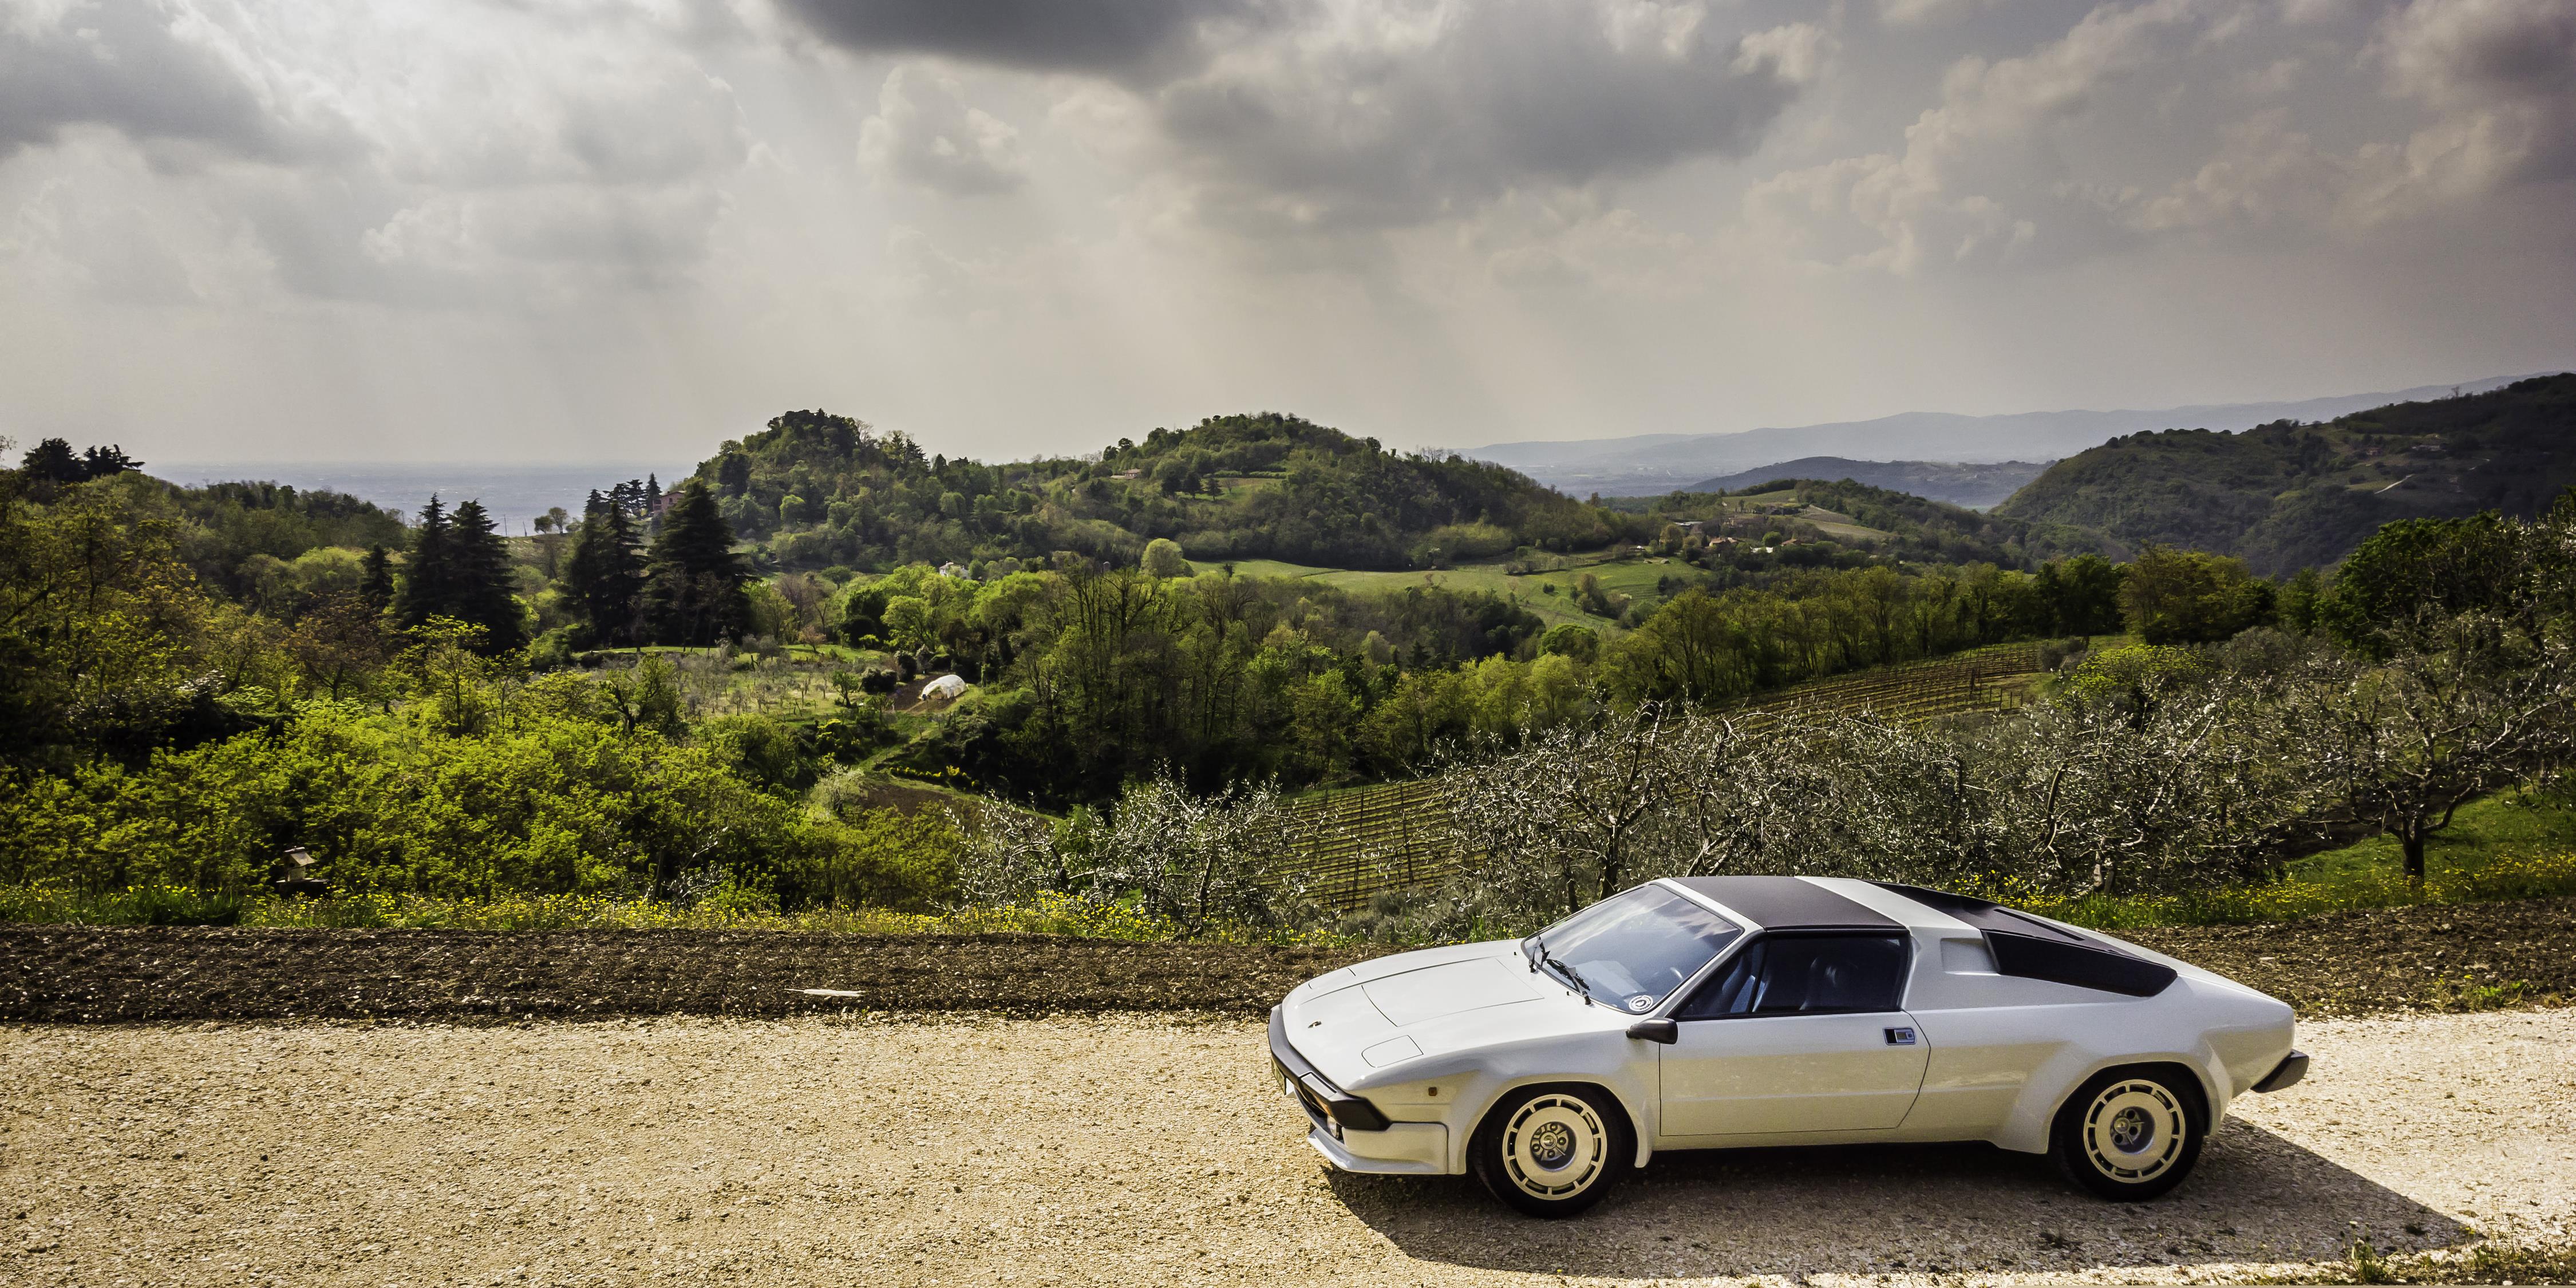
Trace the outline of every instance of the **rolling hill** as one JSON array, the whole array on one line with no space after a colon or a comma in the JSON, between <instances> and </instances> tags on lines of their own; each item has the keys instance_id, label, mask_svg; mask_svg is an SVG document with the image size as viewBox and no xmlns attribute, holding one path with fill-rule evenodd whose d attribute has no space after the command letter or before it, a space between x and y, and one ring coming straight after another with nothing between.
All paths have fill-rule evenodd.
<instances>
[{"instance_id":1,"label":"rolling hill","mask_svg":"<svg viewBox=\"0 0 2576 1288\"><path fill-rule=\"evenodd\" d=\"M2465 515L2489 508L2524 517L2536 513L2576 480L2576 373L2525 379L2495 391L2381 406L2317 424L2279 421L2236 434L2183 429L2127 435L2056 463L1995 510L1996 516L2028 525L2035 539L2053 531L2092 530L2130 551L2150 541L2238 555L2267 576L2334 562L2382 523L2408 517Z\"/></svg>"},{"instance_id":2,"label":"rolling hill","mask_svg":"<svg viewBox=\"0 0 2576 1288\"><path fill-rule=\"evenodd\" d=\"M907 562L1042 560L1068 550L1116 563L1133 563L1150 539L1174 538L1191 560L1275 560L1356 569L1424 568L1535 547L1556 551L1595 549L1646 531L1626 516L1568 498L1501 466L1460 458L1404 454L1295 417L1268 413L1209 418L1188 429L1155 429L1141 441L1121 440L1089 459L1065 457L995 464L931 454L900 433L880 434L862 422L821 411L792 411L719 451L697 467L736 533L760 543L784 569L883 569Z\"/></svg>"},{"instance_id":3,"label":"rolling hill","mask_svg":"<svg viewBox=\"0 0 2576 1288\"><path fill-rule=\"evenodd\" d=\"M1878 462L1930 460L1973 463L2059 459L2134 432L2185 426L2232 432L2282 420L2321 421L2389 404L2497 389L2523 377L2502 377L2466 383L2282 402L2184 406L2149 410L2069 410L1992 415L1910 412L1870 420L1701 434L1659 434L1607 439L1504 443L1464 450L1458 454L1500 464L1573 494L1650 495L1690 486L1696 481L1730 473L1767 472L1773 479L1795 473L1781 463L1819 455Z\"/></svg>"},{"instance_id":4,"label":"rolling hill","mask_svg":"<svg viewBox=\"0 0 2576 1288\"><path fill-rule=\"evenodd\" d=\"M1819 455L1699 481L1681 490L1692 492L1735 492L1785 479L1844 480L1973 509L1986 509L2002 502L2045 470L2047 462L1960 463L1921 461L1867 461Z\"/></svg>"}]
</instances>

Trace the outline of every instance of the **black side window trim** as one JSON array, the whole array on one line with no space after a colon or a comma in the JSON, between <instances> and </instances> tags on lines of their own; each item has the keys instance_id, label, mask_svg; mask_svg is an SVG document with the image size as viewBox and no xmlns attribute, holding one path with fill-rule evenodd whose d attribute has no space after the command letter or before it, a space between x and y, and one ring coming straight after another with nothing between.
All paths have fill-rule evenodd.
<instances>
[{"instance_id":1,"label":"black side window trim","mask_svg":"<svg viewBox=\"0 0 2576 1288\"><path fill-rule=\"evenodd\" d=\"M1915 965L1916 948L1912 932L1901 929L1882 933L1844 929L1797 930L1755 930L1714 962L1692 985L1678 991L1681 999L1668 1014L1681 1023L1713 1022L1746 1019L1781 1019L1814 1016L1904 1014ZM1756 1012L1693 1017L1685 1014L1702 989L1714 987L1734 964L1770 941L1794 939L1873 939L1897 942L1905 958L1894 1006L1887 1008L1844 1008L1764 1013Z\"/></svg>"}]
</instances>

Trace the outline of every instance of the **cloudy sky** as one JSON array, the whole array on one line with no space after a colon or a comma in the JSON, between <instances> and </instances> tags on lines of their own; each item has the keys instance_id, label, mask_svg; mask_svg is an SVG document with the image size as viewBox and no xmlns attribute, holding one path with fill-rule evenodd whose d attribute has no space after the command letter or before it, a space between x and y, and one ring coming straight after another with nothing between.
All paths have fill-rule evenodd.
<instances>
[{"instance_id":1,"label":"cloudy sky","mask_svg":"<svg viewBox=\"0 0 2576 1288\"><path fill-rule=\"evenodd\" d=\"M2301 398L2576 364L2576 4L2565 0L1840 0L253 0L0 0L0 436L113 440L166 460L685 460L789 407L820 406L914 433L935 449L1002 458L1068 451L1229 410L1286 409L1402 446L1746 428L1929 410L1978 412Z\"/></svg>"}]
</instances>

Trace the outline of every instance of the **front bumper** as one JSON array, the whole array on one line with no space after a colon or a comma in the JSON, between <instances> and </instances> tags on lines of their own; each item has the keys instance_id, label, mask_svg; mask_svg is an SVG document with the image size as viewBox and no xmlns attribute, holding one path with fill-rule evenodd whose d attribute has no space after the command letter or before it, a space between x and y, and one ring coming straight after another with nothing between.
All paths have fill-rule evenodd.
<instances>
[{"instance_id":1,"label":"front bumper","mask_svg":"<svg viewBox=\"0 0 2576 1288\"><path fill-rule=\"evenodd\" d=\"M1398 1122L1381 1131L1351 1131L1336 1139L1320 1128L1309 1132L1308 1142L1329 1163L1342 1170L1359 1173L1406 1175L1446 1175L1448 1136L1445 1124Z\"/></svg>"},{"instance_id":2,"label":"front bumper","mask_svg":"<svg viewBox=\"0 0 2576 1288\"><path fill-rule=\"evenodd\" d=\"M1389 1127L1389 1119L1374 1105L1363 1098L1346 1093L1319 1072L1287 1040L1283 1010L1275 1007L1270 1016L1269 1040L1275 1068L1289 1093L1296 1098L1319 1129L1337 1137L1346 1130L1383 1131Z\"/></svg>"},{"instance_id":3,"label":"front bumper","mask_svg":"<svg viewBox=\"0 0 2576 1288\"><path fill-rule=\"evenodd\" d=\"M1375 1174L1438 1175L1448 1171L1448 1126L1438 1122L1391 1122L1372 1102L1340 1089L1303 1057L1287 1039L1283 1012L1274 1008L1269 1028L1273 1064L1284 1094L1299 1106L1313 1125L1307 1141L1332 1165L1346 1171Z\"/></svg>"}]
</instances>

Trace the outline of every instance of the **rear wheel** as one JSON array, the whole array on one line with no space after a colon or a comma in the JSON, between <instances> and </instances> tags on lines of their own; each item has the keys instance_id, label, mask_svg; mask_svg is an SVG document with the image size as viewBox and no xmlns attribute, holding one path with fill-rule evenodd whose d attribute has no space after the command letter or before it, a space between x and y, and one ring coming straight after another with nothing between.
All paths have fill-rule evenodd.
<instances>
[{"instance_id":1,"label":"rear wheel","mask_svg":"<svg viewBox=\"0 0 2576 1288\"><path fill-rule=\"evenodd\" d=\"M1625 1114L1615 1099L1595 1087L1530 1087L1508 1095L1487 1114L1470 1143L1469 1168L1494 1195L1525 1214L1550 1218L1571 1216L1590 1208L1628 1169L1633 1156Z\"/></svg>"},{"instance_id":2,"label":"rear wheel","mask_svg":"<svg viewBox=\"0 0 2576 1288\"><path fill-rule=\"evenodd\" d=\"M2169 1069L2114 1070L2092 1078L2062 1106L2053 1125L2051 1151L2062 1173L2073 1183L2109 1200L2134 1201L2158 1197L2178 1185L2196 1165L2209 1126L2198 1088Z\"/></svg>"}]
</instances>

